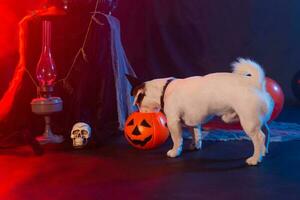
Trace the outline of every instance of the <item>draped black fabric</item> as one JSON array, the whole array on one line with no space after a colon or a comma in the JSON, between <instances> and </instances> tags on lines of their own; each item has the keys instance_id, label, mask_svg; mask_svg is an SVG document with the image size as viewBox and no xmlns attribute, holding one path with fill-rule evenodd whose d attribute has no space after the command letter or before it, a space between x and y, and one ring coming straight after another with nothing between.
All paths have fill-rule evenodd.
<instances>
[{"instance_id":1,"label":"draped black fabric","mask_svg":"<svg viewBox=\"0 0 300 200\"><path fill-rule=\"evenodd\" d=\"M139 76L157 77L166 76L175 76L183 77L193 75L201 75L220 70L224 70L228 71L228 64L234 60L237 56L249 56L248 40L250 32L249 21L249 1L222 1L174 0L148 1L129 0L125 1L120 1L117 14L122 24L124 45L127 50L128 55ZM143 48L139 47L142 43Z\"/></svg>"},{"instance_id":2,"label":"draped black fabric","mask_svg":"<svg viewBox=\"0 0 300 200\"><path fill-rule=\"evenodd\" d=\"M296 0L287 1L277 0L268 0L264 1L256 0L169 0L122 0L119 4L115 13L121 22L123 41L128 57L138 76L147 79L170 76L183 77L194 75L203 75L209 73L223 71L230 71L230 63L238 57L244 57L254 59L264 67L267 75L278 82L282 87L288 100L293 98L290 86L290 82L293 76L299 69L299 57L300 51L299 38L300 25L297 21L300 16L300 3Z\"/></svg>"},{"instance_id":3,"label":"draped black fabric","mask_svg":"<svg viewBox=\"0 0 300 200\"><path fill-rule=\"evenodd\" d=\"M95 142L102 142L109 136L117 132L118 128L118 116L115 83L112 65L110 31L107 19L103 15L98 15L97 18L102 25L94 23L91 28L86 45L84 49L87 56L86 62L81 55L78 59L66 82L58 82L55 88L54 96L60 96L63 100L64 108L62 112L58 113L52 115L52 128L55 133L63 134L68 141L69 135L73 124L80 121L86 122L92 126L92 128ZM58 76L57 80L64 78L69 70L75 55L81 46L85 35L90 17L89 13L80 14L76 12L76 15L69 15L55 19L53 22L52 52L56 64ZM32 135L42 134L44 125L43 117L32 114L30 104L31 100L36 97L36 88L29 76L25 75L15 101L12 109L8 116L0 125L1 146L4 146L4 139L9 138L6 142L15 143L22 140L22 133L25 129L31 131ZM41 50L41 19L35 18L29 23L28 43L30 48L26 51L27 67L34 80L36 66Z\"/></svg>"},{"instance_id":4,"label":"draped black fabric","mask_svg":"<svg viewBox=\"0 0 300 200\"><path fill-rule=\"evenodd\" d=\"M97 140L101 140L112 134L117 132L118 125L116 92L111 55L111 46L110 29L107 21L105 17L101 15L97 15L97 19L103 24L101 25L94 22L87 40L86 48L87 62L81 59L72 73L69 83L73 91L70 95L70 100L69 107L66 108L66 114L69 118L69 125L67 130L71 130L70 126L79 121L87 123L91 125L95 136L97 137ZM64 55L62 51L60 55Z\"/></svg>"}]
</instances>

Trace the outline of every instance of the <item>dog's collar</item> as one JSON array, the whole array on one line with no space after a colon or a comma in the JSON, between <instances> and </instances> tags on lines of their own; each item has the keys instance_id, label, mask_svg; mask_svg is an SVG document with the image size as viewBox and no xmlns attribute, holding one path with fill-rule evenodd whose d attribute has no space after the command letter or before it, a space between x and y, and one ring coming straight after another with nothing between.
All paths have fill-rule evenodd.
<instances>
[{"instance_id":1,"label":"dog's collar","mask_svg":"<svg viewBox=\"0 0 300 200\"><path fill-rule=\"evenodd\" d=\"M172 78L170 79L168 79L165 84L163 88L162 93L160 100L161 106L161 111L164 115L165 114L164 111L164 100L165 92L169 84L174 80L176 79Z\"/></svg>"}]
</instances>

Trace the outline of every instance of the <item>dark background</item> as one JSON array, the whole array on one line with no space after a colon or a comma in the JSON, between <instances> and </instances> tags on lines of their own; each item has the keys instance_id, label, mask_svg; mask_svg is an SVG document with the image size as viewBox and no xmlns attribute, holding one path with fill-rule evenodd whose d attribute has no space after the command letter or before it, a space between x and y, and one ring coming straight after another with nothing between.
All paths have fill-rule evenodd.
<instances>
[{"instance_id":1,"label":"dark background","mask_svg":"<svg viewBox=\"0 0 300 200\"><path fill-rule=\"evenodd\" d=\"M300 2L296 0L283 1L279 0L235 0L229 1L221 0L120 0L115 15L121 20L123 43L130 61L139 76L147 79L168 76L184 77L194 75L203 75L209 73L221 71L230 71L230 63L238 57L247 57L255 60L263 66L267 75L279 83L285 93L287 102L295 101L290 85L291 80L295 73L300 70L299 64L300 58L299 35L300 37Z\"/></svg>"},{"instance_id":2,"label":"dark background","mask_svg":"<svg viewBox=\"0 0 300 200\"><path fill-rule=\"evenodd\" d=\"M149 79L168 76L183 77L195 75L203 75L209 73L223 71L230 71L230 63L238 57L246 57L254 59L264 67L267 75L275 80L282 86L287 102L296 101L291 90L290 83L293 76L299 69L300 50L299 45L300 25L297 21L300 17L300 3L296 0L283 1L279 0L268 0L264 1L254 0L234 0L228 1L220 0L119 0L117 9L112 12L120 20L123 44L129 59L138 76L144 79ZM62 34L55 37L64 38L65 43L53 44L55 58L59 75L63 76L68 69L77 49L81 44L86 27L87 18L96 0L83 1L82 5L89 3L88 8L81 9L79 5L73 13L66 18L74 17L74 21L67 26L55 27L53 31L57 35L61 30ZM11 10L10 14L4 14L9 17L14 12L14 21L2 19L7 23L2 25L1 34L9 29L7 24L14 23L15 31L5 36L17 37L17 21L31 10L40 7L41 1L31 1L30 5L21 4L16 1L5 2L0 1L1 10ZM18 58L17 47L13 50L9 50L9 54L1 53L0 66L0 97L4 93L13 74ZM34 46L39 47L40 38L37 34ZM14 39L10 41L13 46L17 46ZM29 67L34 67L36 63L32 62ZM37 49L30 53L37 53L40 49ZM74 26L71 32L67 27ZM70 41L77 41L70 46ZM64 52L59 54L56 52Z\"/></svg>"}]
</instances>

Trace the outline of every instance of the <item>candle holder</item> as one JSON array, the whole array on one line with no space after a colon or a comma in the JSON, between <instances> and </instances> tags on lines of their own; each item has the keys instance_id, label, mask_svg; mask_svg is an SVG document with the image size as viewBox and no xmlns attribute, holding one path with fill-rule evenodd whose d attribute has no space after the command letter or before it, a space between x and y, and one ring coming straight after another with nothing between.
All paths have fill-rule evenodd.
<instances>
[{"instance_id":1,"label":"candle holder","mask_svg":"<svg viewBox=\"0 0 300 200\"><path fill-rule=\"evenodd\" d=\"M56 79L56 69L54 60L51 53L51 21L47 18L43 18L42 23L42 51L37 65L36 72L36 77L39 83L38 92L38 97L33 99L31 102L31 108L33 113L44 116L45 124L45 129L44 133L36 138L40 144L53 143L60 143L64 140L63 136L54 134L51 129L51 122L50 115L54 113L59 112L63 109L63 102L61 98L52 96L54 83Z\"/></svg>"}]
</instances>

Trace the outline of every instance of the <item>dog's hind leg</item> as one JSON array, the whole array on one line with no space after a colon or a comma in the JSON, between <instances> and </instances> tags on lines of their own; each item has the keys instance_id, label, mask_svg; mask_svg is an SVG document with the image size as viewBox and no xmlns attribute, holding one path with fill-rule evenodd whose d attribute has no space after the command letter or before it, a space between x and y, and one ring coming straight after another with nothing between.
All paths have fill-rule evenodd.
<instances>
[{"instance_id":1,"label":"dog's hind leg","mask_svg":"<svg viewBox=\"0 0 300 200\"><path fill-rule=\"evenodd\" d=\"M192 143L190 145L189 149L192 150L197 150L202 148L202 137L201 126L199 125L200 126L189 128L190 132L191 130L192 136Z\"/></svg>"},{"instance_id":2,"label":"dog's hind leg","mask_svg":"<svg viewBox=\"0 0 300 200\"><path fill-rule=\"evenodd\" d=\"M182 128L180 122L180 120L169 120L168 118L168 126L173 143L173 148L171 149L167 152L167 156L172 157L176 157L180 155L182 151L183 140L182 135Z\"/></svg>"},{"instance_id":3,"label":"dog's hind leg","mask_svg":"<svg viewBox=\"0 0 300 200\"><path fill-rule=\"evenodd\" d=\"M260 130L256 131L255 131L249 134L248 134L251 139L253 143L254 148L254 152L253 155L246 160L247 164L252 165L257 165L257 163L262 161L262 158L265 154L266 149L265 148L265 137L262 131Z\"/></svg>"},{"instance_id":4,"label":"dog's hind leg","mask_svg":"<svg viewBox=\"0 0 300 200\"><path fill-rule=\"evenodd\" d=\"M259 161L260 163L262 160L262 158L266 151L265 144L265 137L264 133L260 130L260 126L257 124L255 125L251 123L248 122L250 121L244 122L246 121L241 120L241 124L243 128L246 133L251 139L253 144L254 150L254 151L253 155L246 160L247 164L250 165L257 165Z\"/></svg>"},{"instance_id":5,"label":"dog's hind leg","mask_svg":"<svg viewBox=\"0 0 300 200\"><path fill-rule=\"evenodd\" d=\"M264 153L268 153L269 149L270 135L270 130L267 123L266 123L262 126L262 130L265 136L265 144L266 152Z\"/></svg>"}]
</instances>

